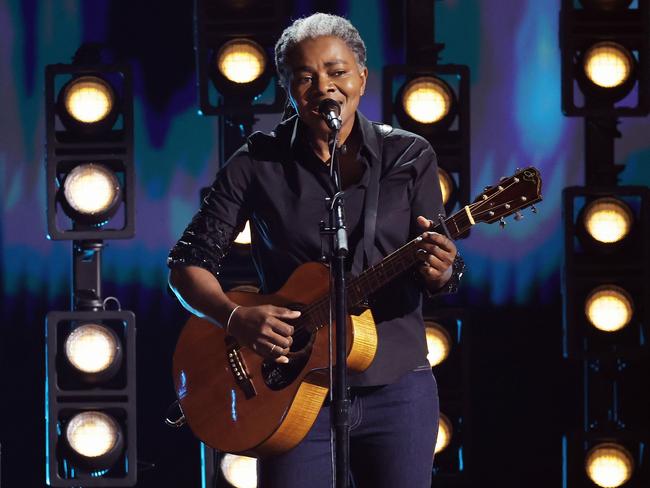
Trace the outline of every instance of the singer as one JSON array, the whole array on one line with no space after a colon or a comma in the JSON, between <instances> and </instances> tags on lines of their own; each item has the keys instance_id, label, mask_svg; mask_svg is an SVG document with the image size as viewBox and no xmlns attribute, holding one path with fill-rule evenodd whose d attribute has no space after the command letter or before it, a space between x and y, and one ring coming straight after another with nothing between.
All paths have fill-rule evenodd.
<instances>
[{"instance_id":1,"label":"singer","mask_svg":"<svg viewBox=\"0 0 650 488\"><path fill-rule=\"evenodd\" d=\"M329 176L331 124L339 124L340 159L350 250L347 267L355 275L420 234L420 264L416 272L402 275L373 296L370 302L378 330L378 348L374 361L365 372L350 376L351 393L350 430L351 468L355 488L429 488L438 423L438 391L428 361L422 313L422 294L454 292L464 267L453 242L444 236L426 231L443 211L434 150L423 138L402 130L368 121L357 109L367 84L366 47L357 30L345 18L319 13L297 20L283 32L275 47L277 72L295 114L284 119L271 134L254 133L219 172L202 206L169 254L170 285L186 309L223 327L242 345L264 357L286 364L293 331L290 322L300 313L273 305L245 307L231 301L224 293L218 279L220 265L236 235L250 219L253 255L264 294L276 292L300 264L319 260L329 238L320 236L319 222L327 218L325 198L333 196L333 186ZM289 452L259 460L259 486L263 488L329 488L332 484L329 405L327 401L305 439ZM374 201L370 189L377 188Z\"/></svg>"}]
</instances>

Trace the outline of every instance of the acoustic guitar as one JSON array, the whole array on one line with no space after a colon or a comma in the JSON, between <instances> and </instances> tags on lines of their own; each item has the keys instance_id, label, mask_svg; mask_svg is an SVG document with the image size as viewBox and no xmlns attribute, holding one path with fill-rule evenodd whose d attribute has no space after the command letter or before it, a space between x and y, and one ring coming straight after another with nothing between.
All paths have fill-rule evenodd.
<instances>
[{"instance_id":1,"label":"acoustic guitar","mask_svg":"<svg viewBox=\"0 0 650 488\"><path fill-rule=\"evenodd\" d=\"M306 263L297 268L278 292L267 295L237 291L227 293L231 300L244 306L270 304L301 310L301 316L291 323L295 326L289 364L279 364L263 358L248 348L241 346L221 328L206 320L193 316L186 323L177 342L173 360L173 379L178 400L184 416L194 434L207 445L220 451L255 456L278 454L296 446L309 431L328 393L329 337L329 269L322 263ZM521 217L520 210L541 200L541 178L537 169L530 167L501 180L496 186L488 187L474 202L442 221L453 239L479 222L505 224L504 217L516 213L515 220ZM348 310L358 310L364 300L392 280L416 265L417 244L420 238L416 238L346 283ZM367 308L362 314L348 317L347 364L351 371L364 371L372 363L377 347L377 335L371 311ZM443 233L442 222L432 230Z\"/></svg>"}]
</instances>

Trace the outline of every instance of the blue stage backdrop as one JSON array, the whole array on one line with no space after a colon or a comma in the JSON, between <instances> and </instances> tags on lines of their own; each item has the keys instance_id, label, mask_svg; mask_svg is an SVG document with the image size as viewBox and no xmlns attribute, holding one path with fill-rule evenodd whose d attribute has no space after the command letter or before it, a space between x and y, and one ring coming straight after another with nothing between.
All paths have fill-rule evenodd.
<instances>
[{"instance_id":1,"label":"blue stage backdrop","mask_svg":"<svg viewBox=\"0 0 650 488\"><path fill-rule=\"evenodd\" d=\"M27 472L33 482L22 486L39 486L43 481L42 385L44 380L42 336L45 312L68 307L71 243L46 240L45 189L44 69L47 64L67 63L83 41L103 41L133 67L135 83L136 238L110 242L104 253L103 273L106 295L116 295L124 308L136 311L138 321L140 416L142 428L157 432L166 404L174 398L169 377L171 349L184 314L166 291L166 255L197 208L199 189L211 182L218 168L218 119L199 116L193 50L192 2L145 2L118 0L0 0L0 262L2 301L2 419L11 418L7 396L19 394L29 405L22 413L30 416L24 434L30 447L15 448L23 433L2 424L3 465L22 466L22 471L5 474L16 483ZM560 53L558 39L559 1L519 0L446 0L436 2L436 36L445 46L441 62L469 65L471 72L471 137L472 195L517 168L532 165L540 168L544 181L544 201L538 205L539 212L501 230L498 226L478 225L459 247L469 267L457 303L469 307L555 305L559 302L559 269L562 252L561 192L564 187L583 183L583 121L564 117L560 107ZM403 43L391 25L390 0L296 2L294 18L321 9L346 15L359 29L368 46L370 78L360 109L371 119L381 119L381 72L383 65L403 62ZM617 141L617 161L627 165L620 178L624 184L650 184L650 125L647 118L626 119L619 125L624 137ZM161 430L158 442L143 440L142 456L160 465L173 464L173 454L165 452L179 438ZM280 116L265 116L258 127L269 129ZM145 398L148 392L164 391L164 395L152 393L157 402ZM552 328L558 332L561 318L558 313ZM26 346L24 354L15 351Z\"/></svg>"}]
</instances>

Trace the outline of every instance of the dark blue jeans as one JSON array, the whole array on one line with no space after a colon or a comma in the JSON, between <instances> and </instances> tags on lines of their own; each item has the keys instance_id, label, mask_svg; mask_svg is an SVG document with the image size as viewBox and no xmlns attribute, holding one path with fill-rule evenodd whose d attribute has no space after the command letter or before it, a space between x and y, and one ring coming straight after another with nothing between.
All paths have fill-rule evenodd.
<instances>
[{"instance_id":1,"label":"dark blue jeans","mask_svg":"<svg viewBox=\"0 0 650 488\"><path fill-rule=\"evenodd\" d=\"M350 464L355 488L430 488L434 448L438 427L439 409L437 387L430 369L408 372L396 382L386 386L356 388L352 390L350 417ZM281 455L264 459L259 462L258 484L259 488L332 488L330 437L330 406L324 406L307 436L296 448Z\"/></svg>"}]
</instances>

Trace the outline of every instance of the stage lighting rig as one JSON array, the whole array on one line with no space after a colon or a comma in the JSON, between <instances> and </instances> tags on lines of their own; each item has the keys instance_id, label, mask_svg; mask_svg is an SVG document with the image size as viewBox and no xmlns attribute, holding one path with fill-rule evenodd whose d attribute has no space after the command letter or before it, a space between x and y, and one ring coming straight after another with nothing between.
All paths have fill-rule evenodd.
<instances>
[{"instance_id":1,"label":"stage lighting rig","mask_svg":"<svg viewBox=\"0 0 650 488\"><path fill-rule=\"evenodd\" d=\"M650 190L646 187L618 187L604 188L568 187L563 195L565 234L564 279L564 323L563 332L565 357L585 358L598 357L623 357L649 354L647 343L650 297Z\"/></svg>"},{"instance_id":2,"label":"stage lighting rig","mask_svg":"<svg viewBox=\"0 0 650 488\"><path fill-rule=\"evenodd\" d=\"M78 310L50 312L46 320L46 363L47 367L46 388L46 481L49 486L61 487L92 486L134 486L136 482L136 406L135 383L135 317L131 312L118 310Z\"/></svg>"},{"instance_id":3,"label":"stage lighting rig","mask_svg":"<svg viewBox=\"0 0 650 488\"><path fill-rule=\"evenodd\" d=\"M385 66L383 73L382 98L383 96L383 122L393 125L397 123L400 127L420 135L429 141L437 154L439 170L439 179L445 209L448 214L460 203L468 203L470 198L470 115L469 69L465 65L439 64L439 55L445 45L434 42L434 2L426 0L410 0L405 2L406 26L406 64Z\"/></svg>"},{"instance_id":4,"label":"stage lighting rig","mask_svg":"<svg viewBox=\"0 0 650 488\"><path fill-rule=\"evenodd\" d=\"M47 148L46 173L48 238L56 240L112 239L132 238L134 234L134 198L132 76L129 66L112 63L102 64L102 46L87 43L78 50L72 64L47 65L45 74L46 144Z\"/></svg>"},{"instance_id":5,"label":"stage lighting rig","mask_svg":"<svg viewBox=\"0 0 650 488\"><path fill-rule=\"evenodd\" d=\"M629 1L563 0L560 15L560 45L562 53L562 111L569 116L580 116L597 117L646 116L650 111L650 0Z\"/></svg>"},{"instance_id":6,"label":"stage lighting rig","mask_svg":"<svg viewBox=\"0 0 650 488\"><path fill-rule=\"evenodd\" d=\"M227 0L197 0L195 4L195 48L199 96L200 113L204 115L246 115L254 113L281 113L285 99L283 91L276 82L273 59L274 44L288 15L286 1L254 0L240 0L235 2Z\"/></svg>"}]
</instances>

